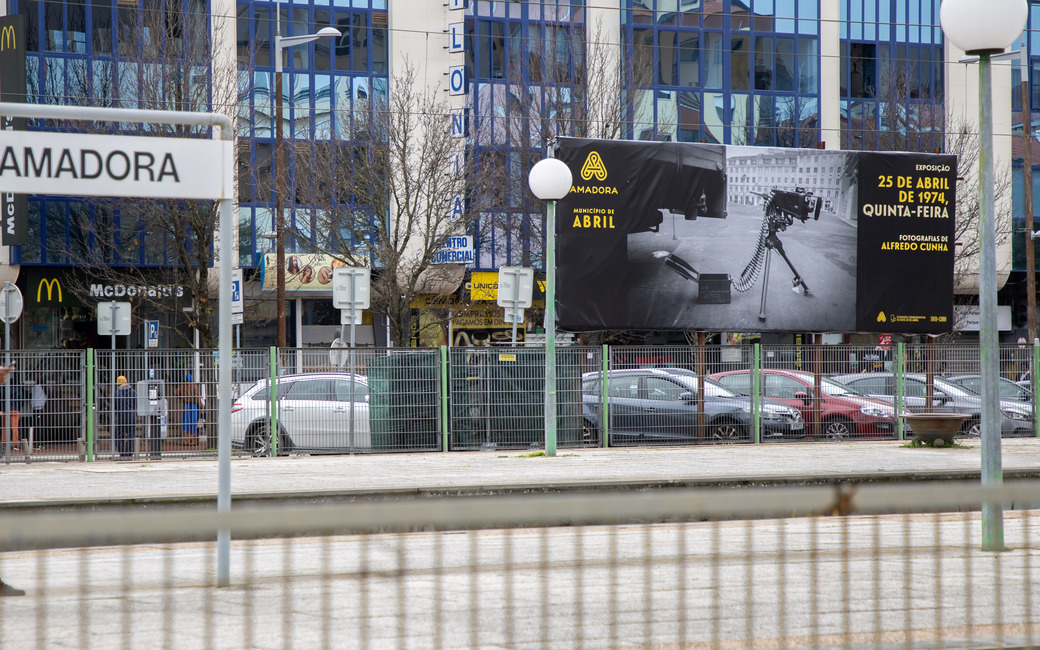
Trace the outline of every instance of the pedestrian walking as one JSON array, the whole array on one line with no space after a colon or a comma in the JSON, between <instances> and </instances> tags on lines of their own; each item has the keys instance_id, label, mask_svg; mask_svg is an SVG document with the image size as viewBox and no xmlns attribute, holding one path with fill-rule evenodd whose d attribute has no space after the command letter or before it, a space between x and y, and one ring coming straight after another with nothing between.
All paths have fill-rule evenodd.
<instances>
[{"instance_id":1,"label":"pedestrian walking","mask_svg":"<svg viewBox=\"0 0 1040 650\"><path fill-rule=\"evenodd\" d=\"M0 580L0 597L21 596L25 595L25 591L21 589L12 586ZM6 384L9 376L13 369L13 366L0 366L0 383Z\"/></svg>"},{"instance_id":2,"label":"pedestrian walking","mask_svg":"<svg viewBox=\"0 0 1040 650\"><path fill-rule=\"evenodd\" d=\"M199 422L201 410L204 406L199 384L193 381L192 373L186 373L185 383L180 384L173 393L181 413L181 426L184 445L195 446L199 441Z\"/></svg>"},{"instance_id":3,"label":"pedestrian walking","mask_svg":"<svg viewBox=\"0 0 1040 650\"><path fill-rule=\"evenodd\" d=\"M125 376L120 375L117 379L117 387L115 391L114 400L115 421L114 426L115 443L120 459L130 459L133 455L133 445L136 432L136 407L137 395L135 390L129 383Z\"/></svg>"}]
</instances>

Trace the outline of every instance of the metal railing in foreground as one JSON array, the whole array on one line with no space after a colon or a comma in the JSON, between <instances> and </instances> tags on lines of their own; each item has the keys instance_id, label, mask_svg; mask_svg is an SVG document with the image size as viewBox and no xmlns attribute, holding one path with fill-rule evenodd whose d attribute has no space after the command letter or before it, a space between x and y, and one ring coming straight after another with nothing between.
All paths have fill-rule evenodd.
<instances>
[{"instance_id":1,"label":"metal railing in foreground","mask_svg":"<svg viewBox=\"0 0 1040 650\"><path fill-rule=\"evenodd\" d=\"M1040 635L1038 536L1040 519L1027 505L1040 503L1040 482L1018 482L1001 486L935 485L684 491L402 501L285 509L239 509L227 514L198 510L9 516L0 520L3 579L28 589L27 597L0 599L1 647L356 647L440 648L703 647L1031 647ZM979 503L1005 503L1005 553L980 552ZM235 537L231 588L214 588L214 535L223 526Z\"/></svg>"}]
</instances>

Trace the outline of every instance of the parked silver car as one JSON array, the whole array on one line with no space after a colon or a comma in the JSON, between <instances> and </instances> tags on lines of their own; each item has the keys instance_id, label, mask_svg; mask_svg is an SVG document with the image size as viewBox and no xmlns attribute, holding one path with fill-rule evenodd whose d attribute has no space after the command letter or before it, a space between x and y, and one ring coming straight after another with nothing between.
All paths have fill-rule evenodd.
<instances>
[{"instance_id":1,"label":"parked silver car","mask_svg":"<svg viewBox=\"0 0 1040 650\"><path fill-rule=\"evenodd\" d=\"M1008 379L1001 377L997 381L1000 399L1026 403L1032 403L1032 393L1030 389ZM976 394L982 395L982 375L970 375L943 376L945 380L962 387Z\"/></svg>"},{"instance_id":2,"label":"parked silver car","mask_svg":"<svg viewBox=\"0 0 1040 650\"><path fill-rule=\"evenodd\" d=\"M371 431L369 423L368 384L365 376L331 372L282 375L276 379L277 393L278 452L283 454L293 450L322 451L366 450L371 448ZM231 423L231 442L234 447L248 450L258 455L269 455L271 440L270 393L267 379L262 379L247 390L232 406Z\"/></svg>"},{"instance_id":3,"label":"parked silver car","mask_svg":"<svg viewBox=\"0 0 1040 650\"><path fill-rule=\"evenodd\" d=\"M695 372L681 368L657 367L653 368L612 370L607 373L607 397L612 445L641 444L683 444L700 441L723 442L750 441L752 428L752 403L750 398L739 395L710 379L703 381L703 401L698 401L701 381ZM805 429L801 414L798 410L775 400L763 399L760 405L761 436L763 440L780 440L805 437ZM584 427L592 440L599 438L602 398L601 372L591 372L583 375L583 405ZM703 421L703 428L698 427L698 421Z\"/></svg>"},{"instance_id":4,"label":"parked silver car","mask_svg":"<svg viewBox=\"0 0 1040 650\"><path fill-rule=\"evenodd\" d=\"M981 413L982 397L940 377L932 377L932 395L929 403L926 374L908 373L903 376L904 408L912 413L929 412L961 413L969 416L961 427L961 434L977 438L981 431ZM833 375L831 379L846 385L863 394L893 402L896 391L895 374L890 372L867 372L856 374ZM1001 399L1001 437L1028 436L1033 434L1033 416L1031 403Z\"/></svg>"}]
</instances>

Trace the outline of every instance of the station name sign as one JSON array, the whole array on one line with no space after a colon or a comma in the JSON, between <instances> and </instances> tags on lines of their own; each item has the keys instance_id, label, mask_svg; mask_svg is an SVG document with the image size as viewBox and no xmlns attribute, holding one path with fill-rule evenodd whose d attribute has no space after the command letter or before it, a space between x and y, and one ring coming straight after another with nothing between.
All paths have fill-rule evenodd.
<instances>
[{"instance_id":1,"label":"station name sign","mask_svg":"<svg viewBox=\"0 0 1040 650\"><path fill-rule=\"evenodd\" d=\"M218 140L15 131L0 132L0 191L30 194L139 197L144 198L218 199L232 198L231 160L233 149L231 142Z\"/></svg>"}]
</instances>

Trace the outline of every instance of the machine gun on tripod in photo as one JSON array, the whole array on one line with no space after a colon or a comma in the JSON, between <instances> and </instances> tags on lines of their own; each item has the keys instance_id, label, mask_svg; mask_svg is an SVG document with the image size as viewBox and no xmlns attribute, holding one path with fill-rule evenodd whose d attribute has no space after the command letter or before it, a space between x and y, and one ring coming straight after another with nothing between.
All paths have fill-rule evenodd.
<instances>
[{"instance_id":1,"label":"machine gun on tripod in photo","mask_svg":"<svg viewBox=\"0 0 1040 650\"><path fill-rule=\"evenodd\" d=\"M751 259L732 286L739 292L747 292L755 285L764 270L765 274L761 297L759 319L766 320L766 307L771 251L776 250L780 254L794 275L791 288L797 293L800 286L804 296L810 296L810 289L785 252L779 233L785 231L796 219L804 223L810 219L818 220L822 204L822 200L803 188L797 187L793 190L771 189L769 193L751 192L765 199L764 216L759 239Z\"/></svg>"}]
</instances>

